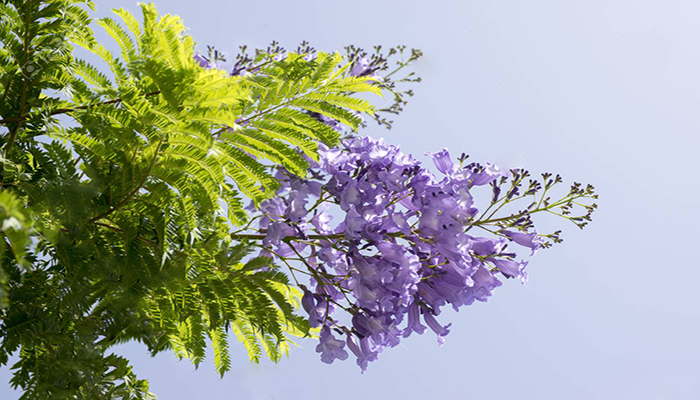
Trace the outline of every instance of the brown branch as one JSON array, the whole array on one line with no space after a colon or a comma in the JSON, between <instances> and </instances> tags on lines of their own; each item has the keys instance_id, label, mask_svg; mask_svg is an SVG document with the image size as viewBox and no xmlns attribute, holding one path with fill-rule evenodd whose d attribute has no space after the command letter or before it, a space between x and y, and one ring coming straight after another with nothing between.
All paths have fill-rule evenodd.
<instances>
[{"instance_id":1,"label":"brown branch","mask_svg":"<svg viewBox=\"0 0 700 400\"><path fill-rule=\"evenodd\" d=\"M265 62L252 67L249 69L244 69L249 72L254 72L259 69L267 65L276 62L272 59Z\"/></svg>"},{"instance_id":2,"label":"brown branch","mask_svg":"<svg viewBox=\"0 0 700 400\"><path fill-rule=\"evenodd\" d=\"M12 81L11 79L8 79L5 85L2 98L0 101L4 102L6 98L9 91L10 86Z\"/></svg>"}]
</instances>

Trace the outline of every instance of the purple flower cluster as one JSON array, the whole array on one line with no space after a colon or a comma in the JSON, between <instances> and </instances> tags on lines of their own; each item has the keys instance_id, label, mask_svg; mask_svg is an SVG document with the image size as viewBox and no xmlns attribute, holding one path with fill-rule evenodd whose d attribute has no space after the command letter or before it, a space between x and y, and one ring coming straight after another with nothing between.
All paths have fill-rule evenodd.
<instances>
[{"instance_id":1,"label":"purple flower cluster","mask_svg":"<svg viewBox=\"0 0 700 400\"><path fill-rule=\"evenodd\" d=\"M511 241L535 251L542 245L538 233L503 230L492 237L473 236L469 231L478 212L471 191L474 187L493 184L505 175L494 166L473 164L463 168L454 164L447 150L429 154L441 175L440 179L397 147L380 140L365 137L346 139L339 148L321 149L319 162L314 164L310 175L318 179L303 180L279 170L277 178L284 184L278 195L261 205L260 232L264 232L263 255L300 261L305 268L289 270L303 271L310 276L311 289L304 287L302 306L309 316L310 326L321 328L318 350L325 363L348 358L347 347L355 356L363 371L387 347L393 347L414 332L421 334L429 327L437 336L441 345L451 325L442 325L436 319L444 305L450 304L455 310L478 301L485 301L501 283L500 277L526 279L526 262L517 260L515 254L507 250L507 243ZM353 316L346 327L333 314L341 309ZM335 225L329 204L341 209L343 216Z\"/></svg>"},{"instance_id":2,"label":"purple flower cluster","mask_svg":"<svg viewBox=\"0 0 700 400\"><path fill-rule=\"evenodd\" d=\"M446 149L429 155L440 173L438 177L397 147L378 139L350 137L335 148L320 147L318 163L311 161L310 179L303 180L279 168L276 178L283 184L277 195L259 205L258 233L240 236L261 240L261 255L275 258L283 262L304 292L301 302L311 327L321 329L317 349L324 363L347 359L350 350L363 370L387 347L393 347L412 334L433 330L441 346L452 324L443 325L436 319L443 306L450 305L455 309L488 299L504 277L526 281L526 263L507 248L510 242L529 248L532 256L539 249L561 242L559 231L546 235L536 233L530 218L531 213L546 211L560 216L583 228L590 220L596 205L580 204L577 199L596 198L593 187L574 183L566 196L556 202L547 196L548 190L562 181L560 176L544 173L542 182L531 179L523 186L530 173L523 170L511 170L509 175L490 164L464 164L464 155L455 163ZM422 55L413 49L409 59L398 63L397 69L383 77L378 73L387 69L387 59L378 52L370 57L360 49L349 46L349 76L367 77L395 93L395 102L387 112L398 113L411 92L397 92L389 76ZM247 75L259 71L243 48L230 75ZM483 211L476 208L472 188L490 186L493 192L491 203ZM527 197L533 200L528 207L506 217L493 216L507 204ZM206 69L218 68L223 56L210 47L209 57L195 56L195 60ZM348 130L339 121L319 113L308 112L312 117L340 132ZM287 53L274 42L263 52L273 61L283 60ZM315 57L315 50L303 42L298 51L308 62ZM308 274L311 288L299 284L296 274ZM472 230L475 226L491 233L490 237L476 236ZM585 208L585 215L573 216L570 210L579 206ZM373 119L390 128L391 122L374 114ZM389 50L389 55L403 53L404 47ZM419 82L409 74L400 81Z\"/></svg>"}]
</instances>

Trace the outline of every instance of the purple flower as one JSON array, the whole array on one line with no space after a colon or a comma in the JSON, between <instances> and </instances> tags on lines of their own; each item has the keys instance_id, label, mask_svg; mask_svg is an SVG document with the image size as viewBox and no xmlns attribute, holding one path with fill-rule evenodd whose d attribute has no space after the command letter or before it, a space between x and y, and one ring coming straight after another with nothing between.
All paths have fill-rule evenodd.
<instances>
[{"instance_id":1,"label":"purple flower","mask_svg":"<svg viewBox=\"0 0 700 400\"><path fill-rule=\"evenodd\" d=\"M206 68L207 69L217 69L218 67L217 63L212 63L210 60L203 56L198 54L197 53L194 57L195 61L202 67Z\"/></svg>"},{"instance_id":2,"label":"purple flower","mask_svg":"<svg viewBox=\"0 0 700 400\"><path fill-rule=\"evenodd\" d=\"M502 252L506 244L502 238L497 239L497 240L489 238L477 237L470 237L471 246L471 250L476 254L481 256L485 256L498 254Z\"/></svg>"},{"instance_id":3,"label":"purple flower","mask_svg":"<svg viewBox=\"0 0 700 400\"><path fill-rule=\"evenodd\" d=\"M345 230L346 234L350 237L354 237L360 234L363 228L366 223L365 219L359 214L355 208L351 208L348 212L345 219Z\"/></svg>"},{"instance_id":4,"label":"purple flower","mask_svg":"<svg viewBox=\"0 0 700 400\"><path fill-rule=\"evenodd\" d=\"M328 213L324 211L320 211L312 218L311 223L319 234L329 234L332 230L330 223L333 217L333 216Z\"/></svg>"},{"instance_id":5,"label":"purple flower","mask_svg":"<svg viewBox=\"0 0 700 400\"><path fill-rule=\"evenodd\" d=\"M491 261L494 265L502 274L508 278L519 277L524 281L526 276L524 270L527 265L527 262L517 262L513 260L501 258L490 258L489 261Z\"/></svg>"},{"instance_id":6,"label":"purple flower","mask_svg":"<svg viewBox=\"0 0 700 400\"><path fill-rule=\"evenodd\" d=\"M442 151L434 153L427 153L425 154L431 157L435 165L441 173L449 175L455 170L454 165L450 157L449 151L445 147Z\"/></svg>"},{"instance_id":7,"label":"purple flower","mask_svg":"<svg viewBox=\"0 0 700 400\"><path fill-rule=\"evenodd\" d=\"M381 77L375 73L379 67L373 63L366 57L361 57L355 61L351 70L350 73L351 76L362 77L369 77L374 79L378 81L382 81Z\"/></svg>"},{"instance_id":8,"label":"purple flower","mask_svg":"<svg viewBox=\"0 0 700 400\"><path fill-rule=\"evenodd\" d=\"M467 180L470 182L470 186L481 186L489 184L499 178L507 175L500 171L498 167L492 164L487 163L485 166L477 165L472 168L466 168L455 174L455 177Z\"/></svg>"},{"instance_id":9,"label":"purple flower","mask_svg":"<svg viewBox=\"0 0 700 400\"><path fill-rule=\"evenodd\" d=\"M413 331L419 334L423 334L427 328L420 323L420 312L418 304L415 300L408 308L408 324L403 333L403 337L408 337Z\"/></svg>"},{"instance_id":10,"label":"purple flower","mask_svg":"<svg viewBox=\"0 0 700 400\"><path fill-rule=\"evenodd\" d=\"M368 59L364 57L361 57L353 66L353 67L350 73L353 76L361 76L361 74L365 72L369 66L370 63Z\"/></svg>"},{"instance_id":11,"label":"purple flower","mask_svg":"<svg viewBox=\"0 0 700 400\"><path fill-rule=\"evenodd\" d=\"M535 232L529 233L513 231L503 230L500 232L516 243L522 246L530 248L532 251L531 255L534 255L541 246L542 241L540 236Z\"/></svg>"},{"instance_id":12,"label":"purple flower","mask_svg":"<svg viewBox=\"0 0 700 400\"><path fill-rule=\"evenodd\" d=\"M355 339L352 335L348 335L347 342L348 347L357 358L357 365L361 367L362 372L366 371L368 362L376 360L380 349L376 348L369 337L361 338L359 346L356 342Z\"/></svg>"},{"instance_id":13,"label":"purple flower","mask_svg":"<svg viewBox=\"0 0 700 400\"><path fill-rule=\"evenodd\" d=\"M410 233L410 226L408 223L408 219L413 216L413 213L409 213L395 212L387 209L387 217L383 221L382 229L386 230L387 232L394 233L399 232Z\"/></svg>"},{"instance_id":14,"label":"purple flower","mask_svg":"<svg viewBox=\"0 0 700 400\"><path fill-rule=\"evenodd\" d=\"M353 181L346 185L341 194L340 199L340 206L343 211L347 211L353 206L360 204L361 200L362 200L360 191L358 190L358 186L357 182Z\"/></svg>"},{"instance_id":15,"label":"purple flower","mask_svg":"<svg viewBox=\"0 0 700 400\"><path fill-rule=\"evenodd\" d=\"M450 332L449 328L451 324L444 326L440 325L434 317L431 312L426 310L423 315L426 323L438 336L438 342L441 347L444 343L444 337Z\"/></svg>"},{"instance_id":16,"label":"purple flower","mask_svg":"<svg viewBox=\"0 0 700 400\"><path fill-rule=\"evenodd\" d=\"M473 286L465 288L465 305L469 305L473 303L474 299L485 303L492 294L494 289L502 285L502 282L495 277L493 273L481 265L472 276Z\"/></svg>"},{"instance_id":17,"label":"purple flower","mask_svg":"<svg viewBox=\"0 0 700 400\"><path fill-rule=\"evenodd\" d=\"M209 65L209 61L204 57L198 54L197 54L194 56L195 62L196 60L201 67L208 67Z\"/></svg>"},{"instance_id":18,"label":"purple flower","mask_svg":"<svg viewBox=\"0 0 700 400\"><path fill-rule=\"evenodd\" d=\"M329 327L327 325L322 327L319 339L319 343L316 347L316 352L321 353L321 361L330 365L335 359L344 360L348 358L348 353L344 350L345 342L338 340L333 336Z\"/></svg>"},{"instance_id":19,"label":"purple flower","mask_svg":"<svg viewBox=\"0 0 700 400\"><path fill-rule=\"evenodd\" d=\"M306 287L302 285L304 293L302 297L302 306L309 316L309 325L313 328L321 326L325 321L328 315L334 311L334 306L328 302L328 297L319 294L315 294L309 291Z\"/></svg>"},{"instance_id":20,"label":"purple flower","mask_svg":"<svg viewBox=\"0 0 700 400\"><path fill-rule=\"evenodd\" d=\"M316 300L314 294L308 290L305 286L302 285L301 287L304 293L302 297L301 303L303 308L307 313L311 314L316 304Z\"/></svg>"}]
</instances>

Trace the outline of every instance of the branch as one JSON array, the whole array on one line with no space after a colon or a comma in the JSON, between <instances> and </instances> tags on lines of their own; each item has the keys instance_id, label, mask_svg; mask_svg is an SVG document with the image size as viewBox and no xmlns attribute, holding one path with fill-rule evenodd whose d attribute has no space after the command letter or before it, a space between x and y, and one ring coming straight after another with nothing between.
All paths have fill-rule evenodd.
<instances>
[{"instance_id":1,"label":"branch","mask_svg":"<svg viewBox=\"0 0 700 400\"><path fill-rule=\"evenodd\" d=\"M136 194L143 186L146 182L150 175L156 162L156 160L160 151L160 148L163 142L162 137L157 145L152 159L149 165L147 170L140 181L134 189L125 197L117 203L117 204L101 214L98 215L89 220L88 223L92 223L99 220L112 213L118 210Z\"/></svg>"},{"instance_id":2,"label":"branch","mask_svg":"<svg viewBox=\"0 0 700 400\"><path fill-rule=\"evenodd\" d=\"M22 80L22 90L18 116L14 126L11 131L8 141L6 145L5 153L8 154L13 146L22 121L27 117L23 117L27 103L27 99L29 88L29 77L25 74ZM24 25L25 29L24 38L24 46L23 51L25 55L25 60L23 68L25 73L27 72L27 64L29 63L30 55L30 44L31 40L29 28L29 18L30 12L28 7L25 13L25 18Z\"/></svg>"},{"instance_id":3,"label":"branch","mask_svg":"<svg viewBox=\"0 0 700 400\"><path fill-rule=\"evenodd\" d=\"M89 105L84 106L80 106L73 108L68 108L58 109L51 112L50 116L65 114L79 110L87 110L96 107L104 105L117 104L123 101L120 97L116 99ZM17 122L21 122L27 119L27 116L23 116L19 117L15 117L3 119L0 119L0 124L3 124ZM146 97L157 95L161 93L161 91L154 91L145 94Z\"/></svg>"},{"instance_id":4,"label":"branch","mask_svg":"<svg viewBox=\"0 0 700 400\"><path fill-rule=\"evenodd\" d=\"M143 237L139 235L136 238L149 245L156 248L161 251L164 251L161 245L154 241L150 239ZM124 230L116 226L111 225L99 222L96 222L95 225L104 227L116 232L122 233L126 232ZM181 256L186 257L188 256L188 253L177 250L171 250L175 253Z\"/></svg>"},{"instance_id":5,"label":"branch","mask_svg":"<svg viewBox=\"0 0 700 400\"><path fill-rule=\"evenodd\" d=\"M346 236L343 234L332 234L330 235L308 235L304 238L299 237L295 236L287 236L281 239L282 240L302 239L323 240L341 239ZM263 234L231 234L230 237L234 240L242 240L246 239L251 240L262 240L267 236Z\"/></svg>"}]
</instances>

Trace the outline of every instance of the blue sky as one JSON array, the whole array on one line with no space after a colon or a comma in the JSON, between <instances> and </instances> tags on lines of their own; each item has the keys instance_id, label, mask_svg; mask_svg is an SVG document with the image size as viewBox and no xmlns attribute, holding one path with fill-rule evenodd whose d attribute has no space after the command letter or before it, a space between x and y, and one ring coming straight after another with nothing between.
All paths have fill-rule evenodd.
<instances>
[{"instance_id":1,"label":"blue sky","mask_svg":"<svg viewBox=\"0 0 700 400\"><path fill-rule=\"evenodd\" d=\"M161 399L385 399L453 399L476 398L507 399L700 399L700 290L700 263L695 257L700 209L697 163L700 158L700 45L699 3L691 1L451 1L350 1L256 1L242 2L169 0L157 2L160 12L181 15L198 43L215 45L232 59L239 45L262 48L275 39L290 49L306 39L318 49L335 51L348 44L363 46L403 44L422 49L426 56L414 66L423 81L414 88L416 94L390 132L371 126L366 133L401 145L403 150L425 160L423 153L447 147L455 153L467 152L473 160L496 163L503 168L524 167L535 173L550 171L562 174L565 180L595 184L601 198L593 223L584 231L557 221L564 229L564 244L539 253L528 265L530 280L524 287L510 280L488 301L446 316L454 323L445 345L439 348L432 334L411 337L396 348L387 350L363 375L352 361L327 365L320 362L312 340L305 340L282 363L251 365L241 347L233 345L234 370L220 380L209 362L195 369L167 354L151 359L142 345L127 345L118 350L132 360L139 377L147 378ZM99 16L107 15L109 7L136 6L132 1L96 0ZM0 384L0 399L17 398L6 383ZM0 382L9 380L9 370L0 368Z\"/></svg>"}]
</instances>

